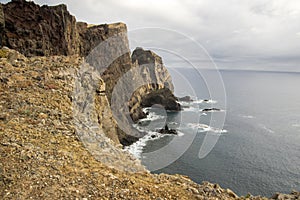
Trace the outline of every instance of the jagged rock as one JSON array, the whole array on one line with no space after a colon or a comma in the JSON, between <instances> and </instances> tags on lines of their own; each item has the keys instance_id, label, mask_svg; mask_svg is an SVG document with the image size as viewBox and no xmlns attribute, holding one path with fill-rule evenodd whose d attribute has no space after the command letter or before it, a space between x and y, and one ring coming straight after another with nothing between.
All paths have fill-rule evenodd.
<instances>
[{"instance_id":1,"label":"jagged rock","mask_svg":"<svg viewBox=\"0 0 300 200\"><path fill-rule=\"evenodd\" d=\"M74 92L74 79L83 60L76 56L67 57L63 56L25 58L20 54L7 49L1 49L0 70L0 100L1 104L0 125L0 145L1 149L0 166L0 196L5 199L134 199L239 199L232 191L222 189L218 185L205 182L200 185L193 182L188 178L180 175L152 174L144 170L138 161L121 149L114 146L111 140L116 140L115 132L106 136L101 130L109 129L115 131L114 121L103 119L111 116L108 99L103 93L111 94L111 88L115 83L108 81L111 72L119 72L116 81L125 74L132 66L129 53L114 62L106 74L106 80L109 86L109 93L103 81L99 83L92 83L97 86L90 95L99 109L92 108L91 118L98 121L99 134L95 141L86 144L91 148L95 148L95 155L87 150L75 133L72 104L75 99L70 98L70 93ZM6 13L11 12L8 16L9 25L5 33L5 42L11 46L22 51L27 55L41 55L70 54L81 52L87 53L89 49L97 43L95 40L86 46L79 41L74 48L73 31L74 24L64 6L38 8L34 3L23 0L15 0L5 5ZM136 94L132 95L132 106L139 105L143 95L165 88L167 82L171 80L159 59L154 56L155 77L162 77L157 84L151 84L140 87ZM104 29L105 34L123 33L124 25L120 24ZM51 41L48 36L53 34L51 29L44 29L48 32L45 38L41 38L42 34L35 28L45 27L54 28L58 36ZM109 55L113 56L118 50L119 46L126 47L127 37L123 36L120 43L114 43ZM152 56L154 52L146 52L146 56L136 57L142 61L133 63L134 67L146 64L145 60ZM279 194L273 198L299 199L299 192L294 192L290 195ZM49 11L49 22L43 16ZM250 196L249 199L267 199L262 197L254 197ZM88 129L93 127L88 127L82 135L90 133ZM144 77L150 77L152 73L146 72ZM28 12L31 16L27 16L24 11ZM41 23L34 22L37 18ZM62 38L61 44L56 43ZM76 49L81 44L81 50ZM138 173L127 172L143 171ZM172 91L171 84L168 89ZM30 26L29 20L33 20Z\"/></svg>"},{"instance_id":2,"label":"jagged rock","mask_svg":"<svg viewBox=\"0 0 300 200\"><path fill-rule=\"evenodd\" d=\"M38 56L61 55L73 55L78 54L82 56L88 56L91 51L98 45L107 38L126 30L126 25L121 23L117 23L113 25L103 24L104 25L90 26L83 22L77 22L74 16L69 13L67 6L63 4L55 6L48 6L46 5L40 6L31 1L19 0L16 0L3 5L3 12L5 17L5 23L1 14L1 7L0 9L0 37L2 32L4 33L2 41L3 41L3 45L16 50L27 56ZM4 22L5 24L4 32L1 27L4 27Z\"/></svg>"},{"instance_id":3,"label":"jagged rock","mask_svg":"<svg viewBox=\"0 0 300 200\"><path fill-rule=\"evenodd\" d=\"M185 96L177 99L180 101L189 102L191 102L194 100L189 96Z\"/></svg>"},{"instance_id":4,"label":"jagged rock","mask_svg":"<svg viewBox=\"0 0 300 200\"><path fill-rule=\"evenodd\" d=\"M3 9L5 17L5 31L3 41L3 45L16 50L27 56L62 55L72 55L78 53L78 34L76 30L76 19L68 11L66 5L48 6L47 5L41 6L37 5L33 2L29 2L21 0L19 1L13 1L3 5Z\"/></svg>"},{"instance_id":5,"label":"jagged rock","mask_svg":"<svg viewBox=\"0 0 300 200\"><path fill-rule=\"evenodd\" d=\"M162 134L168 134L177 135L177 133L178 135L177 130L173 129L171 129L166 125L163 129L159 129L158 132Z\"/></svg>"},{"instance_id":6,"label":"jagged rock","mask_svg":"<svg viewBox=\"0 0 300 200\"><path fill-rule=\"evenodd\" d=\"M201 112L208 112L217 111L221 111L221 109L215 108L206 108L201 110L203 111Z\"/></svg>"},{"instance_id":7,"label":"jagged rock","mask_svg":"<svg viewBox=\"0 0 300 200\"><path fill-rule=\"evenodd\" d=\"M151 106L156 104L161 105L167 110L170 111L179 111L181 110L181 106L180 105L177 101L178 100L170 90L171 89L166 88L162 88L151 92L143 97L142 96L141 105L143 107L151 107Z\"/></svg>"},{"instance_id":8,"label":"jagged rock","mask_svg":"<svg viewBox=\"0 0 300 200\"><path fill-rule=\"evenodd\" d=\"M32 2L28 2L24 0L17 0L3 5L3 9L5 17L5 26L3 40L3 45L16 50L27 56L71 55L78 54L86 57L86 61L93 67L98 69L106 85L105 93L110 105L111 103L113 90L120 79L129 71L133 69L138 69L131 74L132 79L124 84L123 93L118 96L115 102L125 103L120 99L123 94L130 94L132 98L127 99L128 103L129 112L134 122L146 116L141 109L141 97L145 96L153 91L164 88L168 88L173 92L173 86L171 78L160 57L150 51L146 51L141 48L137 48L133 53L131 57L127 35L127 28L125 24L121 23L97 25L89 25L83 22L76 22L75 17L70 14L65 5L51 6L40 6ZM141 135L138 133L134 133L129 136L127 132L134 132L126 123L128 127L118 128L118 139L123 144L130 144L137 139ZM172 101L172 97L161 103L166 103L167 109L176 110L176 104ZM141 82L145 82L149 83L136 88L132 91L130 90L135 84ZM49 89L54 89L57 87L51 83L48 83L43 86ZM15 66L19 66L18 61L14 60L17 62L11 63ZM128 116L123 115L121 120L126 120ZM102 96L104 91L99 90Z\"/></svg>"},{"instance_id":9,"label":"jagged rock","mask_svg":"<svg viewBox=\"0 0 300 200\"><path fill-rule=\"evenodd\" d=\"M135 123L140 119L146 117L145 113L143 113L142 108L143 107L151 106L155 104L160 104L168 110L176 111L180 110L180 106L177 102L177 98L173 94L174 88L171 77L166 67L163 65L162 58L155 54L154 52L140 48L136 48L132 54L132 62L135 67L140 69L137 77L143 80L142 82L148 83L138 88L132 95L132 97L129 102L129 106L131 117Z\"/></svg>"}]
</instances>

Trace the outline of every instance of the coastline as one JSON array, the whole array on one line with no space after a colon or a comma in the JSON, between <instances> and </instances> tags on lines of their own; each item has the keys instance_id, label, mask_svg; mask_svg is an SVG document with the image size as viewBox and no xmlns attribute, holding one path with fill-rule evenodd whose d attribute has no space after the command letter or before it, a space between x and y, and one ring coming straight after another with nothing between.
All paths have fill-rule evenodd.
<instances>
[{"instance_id":1,"label":"coastline","mask_svg":"<svg viewBox=\"0 0 300 200\"><path fill-rule=\"evenodd\" d=\"M12 37L12 30L0 30L2 44L12 48L2 48L0 52L0 70L1 74L0 85L1 110L0 117L0 144L1 148L0 177L0 194L5 199L17 198L24 199L34 198L51 199L71 198L86 199L268 199L264 197L255 197L250 195L246 197L239 197L229 189L222 189L219 185L206 182L197 185L187 177L180 175L152 174L145 169L138 160L122 151L122 145L133 143L136 139L128 137L120 128L120 123L115 119L110 105L114 87L119 78L131 69L143 65L147 60L151 60L150 64L154 65L154 71L145 73L148 81L154 73L159 84L154 85L150 84L140 88L130 102L130 111L134 114L140 115L141 103L141 97L159 90L167 90L161 102L176 102L172 95L173 87L171 78L164 66L160 57L152 52L138 49L141 53L131 55L129 50L126 24L120 23L88 27L88 24L76 24L76 19L67 10L65 5L52 7L43 7L47 11L56 13L59 19L62 12L71 25L67 27L57 30L69 36L70 40L57 39L66 46L60 47L55 42L51 44L51 34L47 35L48 41L31 38L27 38L21 33L18 38L21 44L13 43L16 38ZM97 78L99 82L92 91L92 99L95 103L91 119L97 122L97 132L95 137L98 141L90 141L91 137L84 137L85 141L80 137L85 134L89 134L89 127L78 133L74 116L74 97L74 78L83 62L83 58L99 41L103 41L115 34L119 34L121 40L109 42L110 48L105 56L116 56L120 48L127 52L113 62L102 76ZM46 12L36 4L22 0L10 2L11 7L4 12L4 17L15 6L28 6L37 12ZM277 194L271 199L295 198L300 196L300 192L292 192L291 195ZM1 25L7 23L12 23L11 16L1 21ZM86 41L89 36L95 36L97 40L90 42ZM31 48L25 48L28 41L34 44ZM91 62L106 62L102 60L87 60ZM55 27L64 27L56 23ZM24 29L34 33L34 30ZM174 107L178 110L178 103ZM38 41L45 42L40 45ZM21 51L23 55L15 50ZM40 49L34 47L41 46Z\"/></svg>"}]
</instances>

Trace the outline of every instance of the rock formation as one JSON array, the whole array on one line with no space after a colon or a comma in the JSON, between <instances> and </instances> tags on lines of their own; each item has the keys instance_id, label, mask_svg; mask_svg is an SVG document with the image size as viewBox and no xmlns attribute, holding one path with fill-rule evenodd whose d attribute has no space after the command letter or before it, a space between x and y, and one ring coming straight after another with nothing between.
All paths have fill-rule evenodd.
<instances>
[{"instance_id":1,"label":"rock formation","mask_svg":"<svg viewBox=\"0 0 300 200\"><path fill-rule=\"evenodd\" d=\"M67 137L78 138L94 158L102 163L120 170L132 172L145 171L144 167L133 156L128 153L124 152L119 143L117 132L118 127L113 117L105 92L105 84L99 76L97 82L93 79L89 80L93 72L92 70L87 70L82 72L84 62L82 58L77 56L66 56L34 57L28 58L14 50L6 48L2 48L0 62L0 85L1 103L0 119L2 118L0 123L2 128L3 123L7 124L5 131L0 133L0 139L10 132L9 127L14 127L25 126L26 130L17 129L21 132L14 131L11 137L15 137L17 134L24 135L24 137L35 137L34 134L42 134L44 138L42 143L47 144L51 142L51 135L55 136L62 135ZM91 105L91 109L86 113L83 111ZM86 125L86 119L90 119L87 123L94 122Z\"/></svg>"},{"instance_id":2,"label":"rock formation","mask_svg":"<svg viewBox=\"0 0 300 200\"><path fill-rule=\"evenodd\" d=\"M135 160L120 149L110 148L111 141L104 140L95 145L91 143L91 147L101 153L97 155L87 152L87 147L82 145L75 133L75 126L73 118L72 106L74 86L74 75L82 63L82 58L75 56L26 57L13 50L1 49L0 60L0 148L0 195L1 199L126 199L235 199L264 200L268 198L251 196L239 197L229 189L223 189L219 185L206 182L199 184L192 181L187 177L182 175L150 174ZM103 122L98 125L104 129L109 128L109 121L102 121L102 116L111 115L102 105L109 104L105 95L105 87L104 82L100 80L99 88L94 93L96 107L102 107L93 116ZM289 195L279 194L274 195L271 199L299 199L300 193L295 191ZM128 173L138 171L140 173Z\"/></svg>"},{"instance_id":3,"label":"rock formation","mask_svg":"<svg viewBox=\"0 0 300 200\"><path fill-rule=\"evenodd\" d=\"M164 88L168 88L170 91L168 95L172 93L173 87L171 78L163 64L161 58L152 52L141 49L136 49L131 56L127 34L127 28L125 24L121 23L97 25L89 25L83 22L76 22L75 17L70 14L65 5L51 6L46 5L42 6L37 5L33 2L28 2L24 0L15 0L3 5L3 12L6 19L1 21L1 13L2 9L0 7L0 35L4 22L5 26L1 40L3 45L16 50L27 56L74 55L84 56L87 63L97 69L106 86L105 93L108 100L109 104L103 104L105 108L110 109L112 99L120 110L117 112L127 113L120 117L119 123L125 122L123 128L116 127L117 131L118 142L124 145L128 145L137 140L140 135L136 133L127 136L126 132L135 132L131 128L131 122L137 122L138 119L145 117L141 109L142 97L152 92ZM118 81L130 70L132 79L124 84L124 86L119 92L117 97L112 98L113 92ZM175 102L175 96L163 102L155 102L165 104L166 108L174 108ZM107 127L109 137L116 141L116 138ZM127 100L121 99L123 94L130 95ZM124 112L124 106L129 108L129 112ZM128 122L128 116L132 117L133 121ZM137 83L148 83L137 87Z\"/></svg>"},{"instance_id":4,"label":"rock formation","mask_svg":"<svg viewBox=\"0 0 300 200\"><path fill-rule=\"evenodd\" d=\"M66 5L49 6L45 5L41 7L33 2L28 2L24 0L16 0L3 5L3 10L5 18L5 27L4 36L2 40L3 45L16 50L27 56L33 56L38 55L38 56L61 55L72 55L78 53L78 34L76 30L76 19L67 10Z\"/></svg>"},{"instance_id":5,"label":"rock formation","mask_svg":"<svg viewBox=\"0 0 300 200\"><path fill-rule=\"evenodd\" d=\"M167 110L180 111L180 106L177 102L177 98L173 94L174 88L171 77L168 71L164 65L163 66L162 58L157 55L153 52L144 50L141 48L137 48L132 55L132 62L134 66L140 69L140 73L135 75L144 81L140 81L147 84L140 87L133 93L132 97L129 102L129 106L132 119L133 119L135 123L138 119L145 117L145 115L142 111L142 107L150 107L155 104L159 104L163 106Z\"/></svg>"},{"instance_id":6,"label":"rock formation","mask_svg":"<svg viewBox=\"0 0 300 200\"><path fill-rule=\"evenodd\" d=\"M128 107L128 113L122 112L121 122L129 115L135 121L144 116L140 108L157 103L170 110L180 110L176 97L172 94L173 88L171 78L163 64L161 58L152 52L138 48L130 55L125 24L121 23L92 26L79 22L68 12L65 5L51 6L40 6L24 0L15 0L0 7L0 43L13 49L4 48L0 49L0 155L0 199L152 199L267 199L259 197L239 197L229 189L223 189L218 185L205 182L201 185L195 183L188 178L180 175L153 175L146 171L139 161L121 149L119 143L130 144L137 138L124 134L114 115L113 108L117 107L118 112ZM291 195L276 194L273 199L299 199L300 194L294 191ZM86 119L93 126L83 126ZM120 94L125 94L126 98L122 99ZM85 60L78 56L85 56ZM115 96L116 90L119 95Z\"/></svg>"}]
</instances>

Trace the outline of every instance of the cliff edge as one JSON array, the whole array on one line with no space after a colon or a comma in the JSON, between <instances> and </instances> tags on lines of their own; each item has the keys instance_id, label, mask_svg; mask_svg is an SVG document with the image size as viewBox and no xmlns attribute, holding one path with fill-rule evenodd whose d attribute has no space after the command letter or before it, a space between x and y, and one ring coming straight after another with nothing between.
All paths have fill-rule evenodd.
<instances>
[{"instance_id":1,"label":"cliff edge","mask_svg":"<svg viewBox=\"0 0 300 200\"><path fill-rule=\"evenodd\" d=\"M77 21L68 11L66 5L50 6L40 6L24 0L14 0L4 5L0 4L0 44L4 46L0 51L0 194L3 199L167 199L267 199L262 197L239 197L229 189L222 189L219 185L206 182L200 185L181 175L150 174L139 161L122 149L122 145L130 144L138 139L134 134L128 135L128 130L132 130L126 119L135 122L146 115L140 110L144 106L150 106L157 103L170 110L181 110L173 91L172 80L160 57L153 52L137 48L132 55L129 49L126 24L120 23L93 26ZM297 199L300 194L294 191L291 195L276 194L273 199Z\"/></svg>"},{"instance_id":2,"label":"cliff edge","mask_svg":"<svg viewBox=\"0 0 300 200\"><path fill-rule=\"evenodd\" d=\"M0 36L3 35L0 39L3 45L16 50L28 57L37 56L69 55L78 55L85 58L85 61L91 66L98 71L105 85L105 92L108 102L98 109L106 108L109 111L112 103L112 94L116 85L120 79L130 72L133 78L125 83L123 88L119 91L118 96L113 99L116 105L120 109L115 112L124 113L117 121L117 125L113 129L105 128L103 129L109 138L113 140L116 144L129 145L138 140L142 136L131 127L132 123L136 123L141 118L145 117L145 113L142 112L142 97L152 92L163 88L173 94L173 86L171 78L160 57L152 52L139 49L135 50L132 55L129 48L129 44L127 36L127 26L123 23L96 25L91 26L83 22L77 22L75 18L68 11L66 5L48 6L46 5L40 6L32 2L28 2L24 0L15 0L0 7ZM180 110L180 106L176 101L176 97L170 98L170 96L158 95L168 100L159 102L167 109L176 110ZM124 94L132 95L129 100L117 99ZM129 114L122 110L125 107L129 109ZM140 82L145 84L138 87L134 86ZM131 84L133 79L140 79L135 81L135 85ZM131 92L127 88L134 88ZM114 119L108 115L107 119ZM115 118L117 114L112 113ZM143 69L138 71L134 69Z\"/></svg>"},{"instance_id":3,"label":"cliff edge","mask_svg":"<svg viewBox=\"0 0 300 200\"><path fill-rule=\"evenodd\" d=\"M91 140L88 147L75 133L76 126L72 109L74 85L74 78L83 61L81 57L75 56L27 57L13 50L4 47L0 52L0 178L0 199L108 199L223 199L247 199L251 200L268 199L263 197L254 197L250 195L246 197L239 197L229 189L223 189L219 185L206 182L197 185L187 177L182 175L150 174L135 160L120 149L111 148L109 140L103 140L95 145ZM103 93L95 91L93 95L95 99L95 106L100 108L100 113L95 113L95 117L102 114L102 105L108 103ZM300 197L300 193L294 192L289 195L276 193L272 199L296 199ZM102 121L99 126L108 126L110 121ZM100 85L99 91L105 91L104 85ZM99 154L93 154L93 147ZM103 139L103 133L99 132L99 136Z\"/></svg>"}]
</instances>

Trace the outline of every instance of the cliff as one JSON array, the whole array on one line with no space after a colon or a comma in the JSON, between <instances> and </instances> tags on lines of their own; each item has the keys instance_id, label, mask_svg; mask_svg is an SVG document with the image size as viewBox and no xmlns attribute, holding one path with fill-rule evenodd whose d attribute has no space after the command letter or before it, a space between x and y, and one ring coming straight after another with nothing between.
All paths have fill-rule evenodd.
<instances>
[{"instance_id":1,"label":"cliff","mask_svg":"<svg viewBox=\"0 0 300 200\"><path fill-rule=\"evenodd\" d=\"M81 57L75 56L26 57L13 50L5 48L0 50L0 151L0 199L120 199L229 199L247 199L251 200L268 199L263 197L254 197L250 195L246 197L239 197L230 190L221 188L218 184L207 183L196 184L187 177L179 175L169 175L163 174L155 175L145 171L138 161L128 155L105 138L103 131L99 131L96 137L89 135L89 140L85 140L87 135L79 136L75 134L77 127L75 119L82 119L80 115L75 117L73 101L78 97L72 97L76 87L76 78L80 73L80 67L84 62ZM107 128L111 121L102 121L102 117L107 115L111 116L110 110L105 110L107 102L104 82L100 79L99 88L92 93L95 105L99 110L92 114L94 121L100 119L99 130ZM300 197L300 193L294 192L290 195L282 194L275 194L272 199L296 199ZM92 138L99 139L96 145Z\"/></svg>"},{"instance_id":2,"label":"cliff","mask_svg":"<svg viewBox=\"0 0 300 200\"><path fill-rule=\"evenodd\" d=\"M76 18L67 11L67 6L63 4L55 6L48 6L46 5L40 6L34 3L23 0L14 0L0 7L0 29L5 22L5 28L3 31L3 36L1 39L2 44L12 49L15 49L26 56L39 56L62 55L73 55L77 54L81 56L87 56L93 48L94 48L101 42L111 36L122 31L121 29L126 29L125 24L121 27L111 27L111 25L106 25L90 26L83 22L76 22ZM3 20L3 15L5 16L5 20Z\"/></svg>"},{"instance_id":3,"label":"cliff","mask_svg":"<svg viewBox=\"0 0 300 200\"><path fill-rule=\"evenodd\" d=\"M169 93L158 95L168 100L155 103L160 103L168 109L175 110L180 110L180 105L176 103L176 97L168 95L173 91L172 80L160 57L150 51L145 51L141 49L135 50L131 56L127 35L127 28L125 24L121 23L97 25L91 26L83 22L76 22L75 17L70 14L65 5L51 6L39 6L32 2L28 2L24 0L15 0L3 5L4 21L5 27L3 30L3 36L1 40L3 45L16 50L29 57L36 56L67 55L77 55L85 57L86 62L98 71L106 86L105 93L109 103L97 108L109 110L111 106L116 108L112 115L116 120L119 125L112 125L113 129L108 128L104 128L104 132L117 144L129 145L137 140L141 135L136 130L132 129L131 125L141 118L145 117L145 113L142 113L143 97L152 92L163 88L170 89ZM129 71L131 77L130 81L123 82L123 87L118 90L118 94L112 99L113 92L116 85L122 77L127 76ZM126 99L119 99L125 96L131 95ZM0 13L0 26L1 24L1 11ZM151 106L148 101L147 106ZM112 117L108 116L109 121ZM1 34L1 25L0 27L0 36Z\"/></svg>"},{"instance_id":4,"label":"cliff","mask_svg":"<svg viewBox=\"0 0 300 200\"><path fill-rule=\"evenodd\" d=\"M3 10L5 18L5 26L4 35L2 39L3 46L18 50L18 51L27 56L32 56L37 55L41 56L58 55L71 55L79 53L78 46L78 34L76 30L76 20L74 16L70 15L65 5L52 6L47 6L45 5L41 7L33 2L27 2L24 0L16 0L3 5Z\"/></svg>"},{"instance_id":5,"label":"cliff","mask_svg":"<svg viewBox=\"0 0 300 200\"><path fill-rule=\"evenodd\" d=\"M147 199L244 199L228 189L222 189L219 185L206 182L200 185L181 175L150 174L139 161L123 150L120 144L127 145L136 140L139 135L130 135L124 134L133 130L127 120L136 121L146 115L140 110L144 106L150 106L157 103L170 110L180 110L180 105L176 103L177 98L173 94L172 80L160 57L152 52L138 48L131 54L129 49L126 24L120 23L91 26L82 22L77 22L74 16L70 15L65 5L53 6L41 6L22 0L15 0L0 7L0 41L5 46L0 51L0 199ZM275 194L273 199L297 199L300 194L294 191L291 195ZM265 199L267 198L250 196L246 199Z\"/></svg>"},{"instance_id":6,"label":"cliff","mask_svg":"<svg viewBox=\"0 0 300 200\"><path fill-rule=\"evenodd\" d=\"M150 107L155 104L158 104L162 106L167 110L173 111L177 111L181 110L180 104L176 102L178 99L173 95L174 89L171 76L168 71L164 65L163 66L162 58L158 56L158 55L151 51L146 51L141 48L136 48L132 55L132 64L141 71L135 76L144 80L140 81L146 84L136 89L131 98L129 102L129 107L132 118L136 123L138 119L145 117L145 113L141 112L143 107Z\"/></svg>"}]
</instances>

